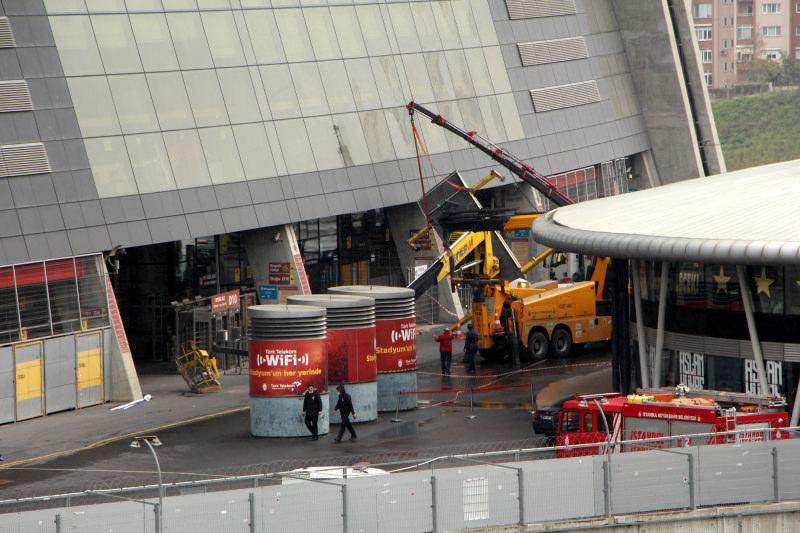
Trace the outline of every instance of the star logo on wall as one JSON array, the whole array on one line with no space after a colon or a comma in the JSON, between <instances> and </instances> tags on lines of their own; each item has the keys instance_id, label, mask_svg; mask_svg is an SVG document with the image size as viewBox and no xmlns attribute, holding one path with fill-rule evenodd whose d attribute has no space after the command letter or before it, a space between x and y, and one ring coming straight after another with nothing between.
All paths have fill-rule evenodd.
<instances>
[{"instance_id":1,"label":"star logo on wall","mask_svg":"<svg viewBox=\"0 0 800 533\"><path fill-rule=\"evenodd\" d=\"M728 294L727 284L732 277L725 274L723 266L720 266L719 274L712 276L716 284L716 293L722 292Z\"/></svg>"},{"instance_id":2,"label":"star logo on wall","mask_svg":"<svg viewBox=\"0 0 800 533\"><path fill-rule=\"evenodd\" d=\"M756 282L757 286L757 294L761 294L762 292L769 298L771 298L770 287L775 280L766 277L766 271L765 267L762 267L760 276L754 277L754 281Z\"/></svg>"}]
</instances>

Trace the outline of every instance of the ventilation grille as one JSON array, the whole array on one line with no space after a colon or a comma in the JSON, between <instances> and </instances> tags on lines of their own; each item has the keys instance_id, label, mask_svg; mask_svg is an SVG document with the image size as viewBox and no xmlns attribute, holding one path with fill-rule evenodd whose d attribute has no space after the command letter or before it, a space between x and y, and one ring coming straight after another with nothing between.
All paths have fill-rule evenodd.
<instances>
[{"instance_id":1,"label":"ventilation grille","mask_svg":"<svg viewBox=\"0 0 800 533\"><path fill-rule=\"evenodd\" d=\"M0 177L5 177L45 173L50 172L50 167L49 162L45 148L42 143L30 143L28 144L4 145L0 147Z\"/></svg>"},{"instance_id":2,"label":"ventilation grille","mask_svg":"<svg viewBox=\"0 0 800 533\"><path fill-rule=\"evenodd\" d=\"M507 7L510 19L518 19L548 17L555 16L576 14L576 9L574 0L506 0Z\"/></svg>"},{"instance_id":3,"label":"ventilation grille","mask_svg":"<svg viewBox=\"0 0 800 533\"><path fill-rule=\"evenodd\" d=\"M26 81L23 80L19 81L6 81L0 82L0 112L31 111L33 107L30 92Z\"/></svg>"},{"instance_id":4,"label":"ventilation grille","mask_svg":"<svg viewBox=\"0 0 800 533\"><path fill-rule=\"evenodd\" d=\"M15 40L11 28L9 20L7 17L0 17L0 48L8 48L16 46Z\"/></svg>"},{"instance_id":5,"label":"ventilation grille","mask_svg":"<svg viewBox=\"0 0 800 533\"><path fill-rule=\"evenodd\" d=\"M544 112L564 108L577 106L601 101L599 95L596 81L592 80L586 82L557 86L534 90L530 91L532 101L536 112Z\"/></svg>"},{"instance_id":6,"label":"ventilation grille","mask_svg":"<svg viewBox=\"0 0 800 533\"><path fill-rule=\"evenodd\" d=\"M567 61L588 58L588 53L585 41L583 37L523 43L518 43L518 48L523 66L528 66Z\"/></svg>"}]
</instances>

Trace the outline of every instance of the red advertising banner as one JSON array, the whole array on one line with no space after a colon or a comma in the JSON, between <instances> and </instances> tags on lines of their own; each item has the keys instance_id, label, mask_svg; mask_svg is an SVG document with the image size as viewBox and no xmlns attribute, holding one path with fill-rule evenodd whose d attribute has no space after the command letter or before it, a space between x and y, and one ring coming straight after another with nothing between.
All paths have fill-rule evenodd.
<instances>
[{"instance_id":1,"label":"red advertising banner","mask_svg":"<svg viewBox=\"0 0 800 533\"><path fill-rule=\"evenodd\" d=\"M378 358L377 365L378 373L390 373L411 371L416 369L416 325L415 318L408 318L376 320L376 353Z\"/></svg>"},{"instance_id":2,"label":"red advertising banner","mask_svg":"<svg viewBox=\"0 0 800 533\"><path fill-rule=\"evenodd\" d=\"M303 394L310 382L321 392L327 390L327 362L326 339L265 341L250 340L248 344L250 372L250 396L298 396Z\"/></svg>"},{"instance_id":3,"label":"red advertising banner","mask_svg":"<svg viewBox=\"0 0 800 533\"><path fill-rule=\"evenodd\" d=\"M217 312L238 307L240 303L240 294L239 289L216 294L211 297L211 312Z\"/></svg>"},{"instance_id":4,"label":"red advertising banner","mask_svg":"<svg viewBox=\"0 0 800 533\"><path fill-rule=\"evenodd\" d=\"M353 329L333 330L327 330L328 344L328 381L333 384L346 383L356 383L371 382L376 380L377 370L375 327Z\"/></svg>"}]
</instances>

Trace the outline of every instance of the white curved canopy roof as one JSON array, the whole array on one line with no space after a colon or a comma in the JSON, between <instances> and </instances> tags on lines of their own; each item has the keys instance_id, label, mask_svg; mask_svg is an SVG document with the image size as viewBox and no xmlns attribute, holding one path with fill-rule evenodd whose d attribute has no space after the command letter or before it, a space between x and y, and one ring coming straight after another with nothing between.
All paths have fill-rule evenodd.
<instances>
[{"instance_id":1,"label":"white curved canopy roof","mask_svg":"<svg viewBox=\"0 0 800 533\"><path fill-rule=\"evenodd\" d=\"M800 264L800 159L787 162L747 169L709 177L699 178L618 196L600 199L556 209L537 219L533 226L533 234L536 241L558 249L612 257L666 260L693 260L705 262L758 264Z\"/></svg>"}]
</instances>

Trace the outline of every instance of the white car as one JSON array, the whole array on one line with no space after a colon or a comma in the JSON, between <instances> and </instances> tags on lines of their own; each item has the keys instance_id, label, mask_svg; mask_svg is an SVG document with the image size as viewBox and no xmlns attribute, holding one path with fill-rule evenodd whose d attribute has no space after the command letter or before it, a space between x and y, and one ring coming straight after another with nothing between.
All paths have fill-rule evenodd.
<instances>
[{"instance_id":1,"label":"white car","mask_svg":"<svg viewBox=\"0 0 800 533\"><path fill-rule=\"evenodd\" d=\"M341 479L345 477L349 478L380 475L388 475L390 472L377 468L359 464L348 467L344 466L319 466L295 469L285 473L286 475L282 477L282 484L299 483L306 479L323 481Z\"/></svg>"}]
</instances>

